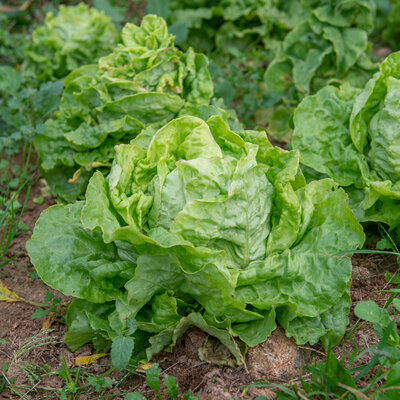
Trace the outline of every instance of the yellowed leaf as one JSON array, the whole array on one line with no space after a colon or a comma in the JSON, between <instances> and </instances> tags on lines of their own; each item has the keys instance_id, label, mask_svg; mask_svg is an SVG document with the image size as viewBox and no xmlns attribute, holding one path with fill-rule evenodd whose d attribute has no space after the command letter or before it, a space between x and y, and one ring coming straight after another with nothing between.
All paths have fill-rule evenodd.
<instances>
[{"instance_id":1,"label":"yellowed leaf","mask_svg":"<svg viewBox=\"0 0 400 400\"><path fill-rule=\"evenodd\" d=\"M14 292L9 289L0 281L0 301L13 302L24 301L24 299L20 297Z\"/></svg>"},{"instance_id":2,"label":"yellowed leaf","mask_svg":"<svg viewBox=\"0 0 400 400\"><path fill-rule=\"evenodd\" d=\"M96 161L91 163L87 165L86 164L86 169L91 170L89 169L98 168L106 165L108 165L101 162Z\"/></svg>"},{"instance_id":3,"label":"yellowed leaf","mask_svg":"<svg viewBox=\"0 0 400 400\"><path fill-rule=\"evenodd\" d=\"M146 363L139 366L136 370L136 372L144 372L149 369L150 369L150 367L154 364L151 362L147 363Z\"/></svg>"},{"instance_id":4,"label":"yellowed leaf","mask_svg":"<svg viewBox=\"0 0 400 400\"><path fill-rule=\"evenodd\" d=\"M56 313L52 312L47 315L45 320L43 321L42 326L40 331L43 332L50 329L52 324L54 321L56 317Z\"/></svg>"},{"instance_id":5,"label":"yellowed leaf","mask_svg":"<svg viewBox=\"0 0 400 400\"><path fill-rule=\"evenodd\" d=\"M101 353L92 355L88 356L80 356L75 358L74 362L76 366L83 365L88 365L92 363L96 360L106 356L109 355L106 353Z\"/></svg>"},{"instance_id":6,"label":"yellowed leaf","mask_svg":"<svg viewBox=\"0 0 400 400\"><path fill-rule=\"evenodd\" d=\"M68 179L68 183L72 184L76 184L78 180L81 173L81 169L77 169L79 170L76 170L71 179Z\"/></svg>"}]
</instances>

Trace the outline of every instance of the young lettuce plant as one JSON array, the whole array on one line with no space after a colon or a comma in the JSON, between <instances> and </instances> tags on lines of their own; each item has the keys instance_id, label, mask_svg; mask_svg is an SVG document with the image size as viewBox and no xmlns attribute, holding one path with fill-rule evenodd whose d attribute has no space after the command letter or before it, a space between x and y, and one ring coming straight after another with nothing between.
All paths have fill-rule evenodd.
<instances>
[{"instance_id":1,"label":"young lettuce plant","mask_svg":"<svg viewBox=\"0 0 400 400\"><path fill-rule=\"evenodd\" d=\"M207 68L208 60L204 55L195 53L191 48L184 54L173 45L174 37L168 33L165 21L161 18L149 14L143 19L140 27L129 23L125 25L122 34L122 43L110 54L100 59L98 64L85 66L77 69L64 80L65 88L62 99L56 118L48 120L35 141L35 147L39 155L40 167L54 194L67 201L73 201L84 192L93 169L100 168L105 172L109 172L114 154L114 146L120 143L127 143L143 131L142 141L148 137L164 124L182 113L208 116L214 113L226 114L225 112L209 105L213 92L213 85Z\"/></svg>"},{"instance_id":2,"label":"young lettuce plant","mask_svg":"<svg viewBox=\"0 0 400 400\"><path fill-rule=\"evenodd\" d=\"M393 228L400 224L400 165L399 132L398 127L400 120L400 53L393 53L382 62L379 72L366 84L364 89L355 89L348 85L337 88L329 86L322 89L315 95L304 99L297 109L294 118L295 128L292 146L300 151L302 163L316 172L330 177L344 187L350 198L350 204L360 222L383 222Z\"/></svg>"},{"instance_id":3,"label":"young lettuce plant","mask_svg":"<svg viewBox=\"0 0 400 400\"><path fill-rule=\"evenodd\" d=\"M363 231L347 204L347 195L329 178L307 184L299 167L298 150L287 152L270 144L263 131L232 131L221 116L213 116L206 122L194 116L183 116L170 122L155 133L149 142L139 136L130 143L117 146L113 166L107 178L99 170L91 177L84 201L51 207L42 214L27 245L28 252L39 275L47 285L75 298L66 317L69 330L64 340L73 351L91 341L99 352L112 342L111 355L115 367L122 368L132 358L149 358L174 342L192 325L221 340L235 356L238 363L242 360L236 340L252 347L266 340L278 322L298 344L322 342L326 345L338 343L346 329L350 304L349 289L352 268L350 258L342 254L362 246L364 239Z\"/></svg>"},{"instance_id":4,"label":"young lettuce plant","mask_svg":"<svg viewBox=\"0 0 400 400\"><path fill-rule=\"evenodd\" d=\"M53 13L47 13L44 25L37 28L33 31L31 41L25 51L26 60L23 66L24 74L28 77L32 77L40 83L61 79L80 66L96 62L99 58L108 54L113 50L120 39L118 31L108 16L82 3L76 6L68 7L61 5L59 12L55 17Z\"/></svg>"}]
</instances>

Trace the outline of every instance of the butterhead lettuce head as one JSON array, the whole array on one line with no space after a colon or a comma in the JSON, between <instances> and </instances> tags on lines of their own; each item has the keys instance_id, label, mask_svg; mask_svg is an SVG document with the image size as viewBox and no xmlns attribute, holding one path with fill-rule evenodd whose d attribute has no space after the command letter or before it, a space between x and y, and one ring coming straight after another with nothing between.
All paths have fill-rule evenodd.
<instances>
[{"instance_id":1,"label":"butterhead lettuce head","mask_svg":"<svg viewBox=\"0 0 400 400\"><path fill-rule=\"evenodd\" d=\"M112 53L100 59L97 64L84 66L75 70L64 80L65 88L59 109L55 118L48 120L36 139L34 144L39 156L39 163L43 174L50 186L52 193L67 201L73 201L84 192L89 178L95 169L101 168L105 174L110 169L114 153L114 146L120 143L127 143L141 132L145 136L153 133L164 124L182 113L207 116L214 113L226 113L214 107L208 106L213 93L213 85L207 68L208 60L204 55L195 53L191 48L184 54L173 45L174 37L168 33L165 21L161 18L151 15L144 17L140 26L128 23L122 30L122 44L118 45Z\"/></svg>"},{"instance_id":2,"label":"butterhead lettuce head","mask_svg":"<svg viewBox=\"0 0 400 400\"><path fill-rule=\"evenodd\" d=\"M352 207L360 221L384 222L392 228L400 225L400 133L399 129L400 117L400 53L393 53L383 61L378 72L368 82L363 89L355 89L347 85L337 88L328 86L319 91L316 95L304 99L297 109L294 117L295 129L292 146L301 152L301 162L315 171L330 177L345 188L349 195Z\"/></svg>"},{"instance_id":3,"label":"butterhead lettuce head","mask_svg":"<svg viewBox=\"0 0 400 400\"><path fill-rule=\"evenodd\" d=\"M365 235L347 204L347 196L330 178L306 184L299 167L299 154L296 150L288 152L270 145L264 132L254 131L232 132L221 116L213 116L206 122L196 117L184 116L173 120L156 132L150 141L144 142L139 137L130 143L117 146L113 165L108 177L97 171L91 178L84 201L51 207L42 214L27 245L31 259L39 275L48 285L76 299L68 311L66 342L73 350L92 340L99 351L112 341L112 350L124 343L131 357L150 357L175 341L189 326L196 326L221 340L241 362L233 337L252 347L266 340L279 322L299 344L318 342L336 344L345 332L350 303L349 288L352 268L350 258L343 254L361 246ZM114 356L113 362L121 368L120 360Z\"/></svg>"},{"instance_id":4,"label":"butterhead lettuce head","mask_svg":"<svg viewBox=\"0 0 400 400\"><path fill-rule=\"evenodd\" d=\"M44 25L37 28L33 31L31 40L25 52L26 60L24 66L24 72L29 76L31 75L40 82L64 78L69 73L80 66L96 62L101 57L109 53L115 47L119 40L119 33L109 17L94 9L82 3L76 6L68 7L61 5L59 12L56 16L52 13L47 14Z\"/></svg>"}]
</instances>

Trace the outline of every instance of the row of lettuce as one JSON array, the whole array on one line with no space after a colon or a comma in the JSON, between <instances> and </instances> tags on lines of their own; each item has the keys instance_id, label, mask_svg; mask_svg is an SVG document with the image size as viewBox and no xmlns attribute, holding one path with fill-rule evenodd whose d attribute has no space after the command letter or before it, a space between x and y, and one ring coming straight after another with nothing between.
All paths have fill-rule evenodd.
<instances>
[{"instance_id":1,"label":"row of lettuce","mask_svg":"<svg viewBox=\"0 0 400 400\"><path fill-rule=\"evenodd\" d=\"M238 110L243 120L247 122L255 119L269 126L270 134L282 141L290 140L293 128L293 111L301 99L330 83L338 84L345 81L361 88L377 69L376 58L373 54L372 41L377 48L390 47L393 51L399 49L398 44L400 13L400 5L397 0L226 0L217 2L210 0L167 0L157 7L158 2L149 0L153 10L165 18L184 46L192 46L205 52L218 67L213 69L217 83L216 92L228 102L233 99L245 105L243 114ZM249 75L257 82L247 89L240 81L240 76L246 82ZM225 65L230 64L242 63L238 68ZM228 70L232 77L226 77Z\"/></svg>"},{"instance_id":2,"label":"row of lettuce","mask_svg":"<svg viewBox=\"0 0 400 400\"><path fill-rule=\"evenodd\" d=\"M293 111L304 96L314 93L328 84L336 85L347 81L353 86L361 88L378 68L377 56L373 56L372 41L379 47L390 46L393 51L398 49L396 40L400 18L400 5L394 0L224 0L217 3L209 0L188 1L184 0L148 0L147 10L166 19L181 48L187 50L190 46L201 51L211 59L211 72L214 80L216 97L223 98L227 106L241 104L237 111L241 120L248 126L253 126L255 121L268 127L270 134L281 141L290 140L293 130ZM31 43L25 50L24 79L31 78L31 85L64 78L68 73L82 65L97 62L98 58L110 53L121 40L120 32L106 16L81 4L76 7L61 7L59 16L48 15L44 25L33 32ZM16 113L19 109L13 101Z\"/></svg>"},{"instance_id":3,"label":"row of lettuce","mask_svg":"<svg viewBox=\"0 0 400 400\"><path fill-rule=\"evenodd\" d=\"M398 91L400 54L391 54L361 90L346 84L338 88L328 86L302 102L295 113L294 150L286 151L271 145L264 130L244 130L232 112L215 98L207 57L190 49L178 50L163 18L148 14L138 26L128 23L119 35L107 17L80 4L80 19L70 18L73 8L62 8L57 17L48 16L45 26L35 31L22 72L23 80L39 83L64 77L61 101L51 118L36 127L35 142L40 168L54 195L65 203L47 209L39 219L27 247L32 262L44 283L74 298L66 317L69 330L64 339L73 351L91 341L98 352L110 349L114 367L123 368L131 361L148 359L173 343L190 327L195 326L220 339L241 364L244 345L254 346L265 341L278 324L299 344L322 342L327 347L338 344L347 329L350 306L351 261L348 254L363 245L365 237L360 222L384 222L394 229L400 223L397 189L397 149L395 136L399 120ZM356 7L340 13L326 6L315 9L301 29L320 27L325 36L345 35L347 19L368 22L370 14L355 0ZM364 53L349 45L341 56L334 44L325 48L326 54L341 60L337 65L354 66ZM300 72L311 72L305 63L298 71L279 79L296 83L295 74L309 83L313 80ZM286 72L290 56L270 65ZM41 57L54 58L54 65L48 67ZM321 28L324 20L341 28ZM352 30L349 41L359 37ZM308 166L306 176L299 165Z\"/></svg>"}]
</instances>

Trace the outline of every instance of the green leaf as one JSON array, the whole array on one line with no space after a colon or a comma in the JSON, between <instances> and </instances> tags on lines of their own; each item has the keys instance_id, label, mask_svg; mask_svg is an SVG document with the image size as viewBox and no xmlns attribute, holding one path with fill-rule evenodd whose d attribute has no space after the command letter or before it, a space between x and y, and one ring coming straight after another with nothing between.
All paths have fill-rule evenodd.
<instances>
[{"instance_id":1,"label":"green leaf","mask_svg":"<svg viewBox=\"0 0 400 400\"><path fill-rule=\"evenodd\" d=\"M34 312L31 316L32 319L37 319L48 315L50 311L49 309L45 310L41 309L43 308L39 308L34 311Z\"/></svg>"},{"instance_id":2,"label":"green leaf","mask_svg":"<svg viewBox=\"0 0 400 400\"><path fill-rule=\"evenodd\" d=\"M49 302L53 299L54 295L51 291L47 291L47 292L44 298L44 302Z\"/></svg>"},{"instance_id":3,"label":"green leaf","mask_svg":"<svg viewBox=\"0 0 400 400\"><path fill-rule=\"evenodd\" d=\"M37 223L32 237L26 245L32 262L41 278L50 285L65 294L97 302L102 302L114 299L121 291L122 286L132 276L134 267L132 263L119 260L117 250L114 244L105 245L99 233L84 230L80 222L80 216L83 204L78 202L72 205L60 206L54 206L48 209L42 214ZM43 246L46 242L51 254L43 253Z\"/></svg>"},{"instance_id":4,"label":"green leaf","mask_svg":"<svg viewBox=\"0 0 400 400\"><path fill-rule=\"evenodd\" d=\"M20 72L16 70L9 66L0 66L0 92L4 92L6 94L11 95L15 95L19 88L21 84L21 80L22 80Z\"/></svg>"},{"instance_id":5,"label":"green leaf","mask_svg":"<svg viewBox=\"0 0 400 400\"><path fill-rule=\"evenodd\" d=\"M349 132L349 125L351 112L355 97L360 92L355 89L346 86L339 90L329 86L319 91L316 95L305 98L296 110L294 116L295 129L292 143L294 148L300 150L302 163L322 173L326 174L342 185L347 186L360 181L362 174L360 167L362 160L352 142Z\"/></svg>"},{"instance_id":6,"label":"green leaf","mask_svg":"<svg viewBox=\"0 0 400 400\"><path fill-rule=\"evenodd\" d=\"M394 299L393 300L393 304L398 312L399 310L400 312L400 299L396 298Z\"/></svg>"},{"instance_id":7,"label":"green leaf","mask_svg":"<svg viewBox=\"0 0 400 400\"><path fill-rule=\"evenodd\" d=\"M103 11L105 15L109 16L114 22L119 23L123 21L125 16L124 17L125 12L123 11L125 11L123 7L119 7L112 4L111 4L110 0L94 0L94 5L99 11Z\"/></svg>"},{"instance_id":8,"label":"green leaf","mask_svg":"<svg viewBox=\"0 0 400 400\"><path fill-rule=\"evenodd\" d=\"M334 392L340 394L347 392L347 390L338 386L339 382L340 383L352 388L356 388L356 385L350 373L345 367L336 357L331 350L328 355L327 360L325 364L325 372L327 379L326 386L328 391L332 393Z\"/></svg>"},{"instance_id":9,"label":"green leaf","mask_svg":"<svg viewBox=\"0 0 400 400\"><path fill-rule=\"evenodd\" d=\"M386 398L389 400L395 400L398 395L398 387L400 383L400 360L393 365L388 374L385 382L382 386L382 388L386 389L384 393L385 393ZM389 389L392 388L394 389Z\"/></svg>"},{"instance_id":10,"label":"green leaf","mask_svg":"<svg viewBox=\"0 0 400 400\"><path fill-rule=\"evenodd\" d=\"M231 330L235 335L239 336L241 340L251 347L255 346L266 341L272 332L277 326L275 320L276 315L274 309L260 312L264 317L263 319L253 321L249 323L232 325Z\"/></svg>"},{"instance_id":11,"label":"green leaf","mask_svg":"<svg viewBox=\"0 0 400 400\"><path fill-rule=\"evenodd\" d=\"M165 19L167 19L170 13L170 1L168 0L150 0L147 2L147 6L146 10L147 14L155 14Z\"/></svg>"},{"instance_id":12,"label":"green leaf","mask_svg":"<svg viewBox=\"0 0 400 400\"><path fill-rule=\"evenodd\" d=\"M93 323L93 316L103 320L107 318L111 312L115 310L115 306L109 303L101 304L97 304L82 300L74 300L69 307L66 316L66 323L69 329L65 336L65 342L72 351L75 351L87 343L93 340L97 351L103 351L108 346L112 331L108 324L105 324L105 331L95 330Z\"/></svg>"},{"instance_id":13,"label":"green leaf","mask_svg":"<svg viewBox=\"0 0 400 400\"><path fill-rule=\"evenodd\" d=\"M164 384L166 387L166 394L175 400L178 398L179 392L179 388L176 382L176 381L175 377L170 376L166 374L165 375Z\"/></svg>"},{"instance_id":14,"label":"green leaf","mask_svg":"<svg viewBox=\"0 0 400 400\"><path fill-rule=\"evenodd\" d=\"M118 336L112 340L111 353L111 358L113 366L117 369L120 370L124 369L128 364L131 358L132 353L134 348L134 339L131 337Z\"/></svg>"},{"instance_id":15,"label":"green leaf","mask_svg":"<svg viewBox=\"0 0 400 400\"><path fill-rule=\"evenodd\" d=\"M124 400L146 400L146 399L141 393L137 392L132 392L134 393L128 393L124 398Z\"/></svg>"},{"instance_id":16,"label":"green leaf","mask_svg":"<svg viewBox=\"0 0 400 400\"><path fill-rule=\"evenodd\" d=\"M146 371L146 382L148 386L158 394L160 390L161 383L160 379L161 367L160 369L158 365L159 364L155 363Z\"/></svg>"},{"instance_id":17,"label":"green leaf","mask_svg":"<svg viewBox=\"0 0 400 400\"><path fill-rule=\"evenodd\" d=\"M378 324L384 328L388 326L390 322L390 318L388 313L386 309L381 308L373 301L364 301L357 304L354 310L354 312L357 317L370 322Z\"/></svg>"},{"instance_id":18,"label":"green leaf","mask_svg":"<svg viewBox=\"0 0 400 400\"><path fill-rule=\"evenodd\" d=\"M177 21L169 26L169 32L175 36L175 43L179 45L180 44L184 43L187 39L189 31L188 26L189 28L190 22L188 21Z\"/></svg>"},{"instance_id":19,"label":"green leaf","mask_svg":"<svg viewBox=\"0 0 400 400\"><path fill-rule=\"evenodd\" d=\"M347 289L339 302L330 309L315 317L296 316L291 309L283 307L277 311L279 323L283 326L288 337L293 337L298 345L303 345L308 342L312 345L321 340L325 349L329 349L337 345L340 341L345 333L349 322L348 315L351 305L351 300Z\"/></svg>"}]
</instances>

